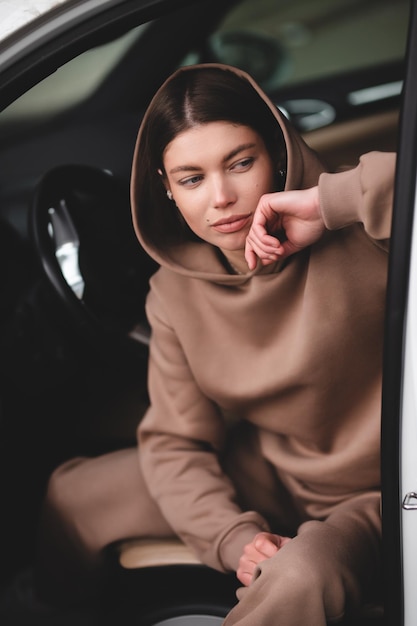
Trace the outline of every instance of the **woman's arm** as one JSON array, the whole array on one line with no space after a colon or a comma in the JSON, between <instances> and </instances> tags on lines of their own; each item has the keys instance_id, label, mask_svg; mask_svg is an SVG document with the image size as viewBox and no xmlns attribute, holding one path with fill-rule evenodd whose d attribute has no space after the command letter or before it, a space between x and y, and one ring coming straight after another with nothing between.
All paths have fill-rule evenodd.
<instances>
[{"instance_id":1,"label":"woman's arm","mask_svg":"<svg viewBox=\"0 0 417 626\"><path fill-rule=\"evenodd\" d=\"M226 435L226 428L223 416L216 405L201 392L193 376L180 344L164 310L164 304L155 292L151 291L147 304L147 314L152 327L149 370L149 388L151 406L138 428L139 456L143 471L149 490L174 532L186 543L192 547L204 563L222 571L236 571L244 547L258 532L270 529L262 516L253 511L242 512L236 501L235 489L230 479L222 470L219 458Z\"/></svg>"},{"instance_id":2,"label":"woman's arm","mask_svg":"<svg viewBox=\"0 0 417 626\"><path fill-rule=\"evenodd\" d=\"M317 241L326 229L335 230L357 223L362 223L367 234L377 243L386 249L391 227L396 157L395 153L371 152L362 156L357 167L353 169L333 174L325 173L321 174L317 186L309 189L273 193L262 197L256 210L252 226L247 238L245 254L248 265L252 269L256 266L257 258L265 265L287 257ZM282 238L280 232L286 233Z\"/></svg>"}]
</instances>

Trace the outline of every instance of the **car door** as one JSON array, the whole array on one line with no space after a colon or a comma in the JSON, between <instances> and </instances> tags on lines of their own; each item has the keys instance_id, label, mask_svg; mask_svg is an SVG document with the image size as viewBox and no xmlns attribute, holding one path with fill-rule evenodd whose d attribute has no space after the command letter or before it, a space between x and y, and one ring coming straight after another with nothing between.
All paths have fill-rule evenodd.
<instances>
[{"instance_id":1,"label":"car door","mask_svg":"<svg viewBox=\"0 0 417 626\"><path fill-rule=\"evenodd\" d=\"M393 229L390 258L389 285L387 302L382 421L383 535L385 592L385 621L391 626L414 626L417 622L417 597L415 591L417 540L417 327L417 225L415 218L417 207L416 198L417 164L417 4L414 0L411 7L406 79L403 93L394 205Z\"/></svg>"}]
</instances>

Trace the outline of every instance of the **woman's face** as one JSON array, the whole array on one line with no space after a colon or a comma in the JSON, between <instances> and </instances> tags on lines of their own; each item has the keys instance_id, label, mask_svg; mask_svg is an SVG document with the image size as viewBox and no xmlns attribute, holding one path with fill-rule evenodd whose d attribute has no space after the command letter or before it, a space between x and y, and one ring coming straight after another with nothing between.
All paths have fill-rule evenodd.
<instances>
[{"instance_id":1,"label":"woman's face","mask_svg":"<svg viewBox=\"0 0 417 626\"><path fill-rule=\"evenodd\" d=\"M165 182L167 187L172 193L173 199L186 222L197 236L221 249L227 257L229 252L243 251L253 215L261 195L273 191L274 177L273 164L262 138L250 127L224 122L211 122L185 131L177 136L167 147L164 153L164 166L167 178Z\"/></svg>"}]
</instances>

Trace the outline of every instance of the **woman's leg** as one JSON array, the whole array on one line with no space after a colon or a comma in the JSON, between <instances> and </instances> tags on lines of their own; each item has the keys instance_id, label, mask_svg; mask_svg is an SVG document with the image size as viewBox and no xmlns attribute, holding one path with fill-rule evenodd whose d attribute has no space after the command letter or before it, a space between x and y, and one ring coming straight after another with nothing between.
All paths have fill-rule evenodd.
<instances>
[{"instance_id":1,"label":"woman's leg","mask_svg":"<svg viewBox=\"0 0 417 626\"><path fill-rule=\"evenodd\" d=\"M104 572L104 549L118 540L141 536L155 537L172 536L173 532L162 516L157 506L150 496L141 474L137 448L130 448L92 458L76 458L65 463L54 471L49 481L40 522L35 581L38 596L44 601L56 605L67 606L74 605L91 598L100 586L100 579Z\"/></svg>"},{"instance_id":2,"label":"woman's leg","mask_svg":"<svg viewBox=\"0 0 417 626\"><path fill-rule=\"evenodd\" d=\"M261 563L251 585L238 591L239 601L223 622L225 626L268 626L275 624L282 626L299 626L304 623L313 626L325 626L329 623L336 623L367 600L366 594L371 593L370 582L375 583L380 569L380 500L378 494L368 494L338 506L326 521L309 521L302 524L296 537L282 548L275 556Z\"/></svg>"}]
</instances>

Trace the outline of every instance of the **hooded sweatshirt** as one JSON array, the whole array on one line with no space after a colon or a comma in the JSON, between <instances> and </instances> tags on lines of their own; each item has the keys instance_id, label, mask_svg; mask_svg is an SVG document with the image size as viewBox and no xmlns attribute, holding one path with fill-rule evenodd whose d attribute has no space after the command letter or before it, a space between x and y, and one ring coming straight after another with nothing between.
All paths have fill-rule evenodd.
<instances>
[{"instance_id":1,"label":"hooded sweatshirt","mask_svg":"<svg viewBox=\"0 0 417 626\"><path fill-rule=\"evenodd\" d=\"M234 487L219 462L227 434L229 416L252 423L261 451L307 519L323 520L337 505L363 493L380 489L380 421L383 324L387 273L387 245L391 221L394 154L372 153L364 156L356 168L337 174L327 174L318 158L251 78L239 70L234 70L248 79L273 112L285 138L287 153L286 190L308 188L320 182L321 211L327 231L317 243L283 261L239 275L229 275L210 243L186 241L176 248L160 250L145 243L136 218L141 211L153 211L136 192L135 177L143 149L139 130L132 170L132 205L134 226L141 244L160 267L151 279L146 309L151 328L149 371L150 406L138 428L140 461L149 490L175 533L194 550L204 563L221 571L236 570L244 545L270 526L260 512L240 509Z\"/></svg>"}]
</instances>

